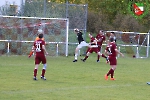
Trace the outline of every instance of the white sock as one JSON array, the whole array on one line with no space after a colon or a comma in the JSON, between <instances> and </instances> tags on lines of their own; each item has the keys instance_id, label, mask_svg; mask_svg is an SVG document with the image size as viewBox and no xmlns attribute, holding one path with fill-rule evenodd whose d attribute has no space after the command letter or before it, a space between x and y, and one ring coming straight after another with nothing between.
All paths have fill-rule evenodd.
<instances>
[{"instance_id":1,"label":"white sock","mask_svg":"<svg viewBox=\"0 0 150 100\"><path fill-rule=\"evenodd\" d=\"M77 58L78 54L76 52L75 56L75 60L77 60Z\"/></svg>"}]
</instances>

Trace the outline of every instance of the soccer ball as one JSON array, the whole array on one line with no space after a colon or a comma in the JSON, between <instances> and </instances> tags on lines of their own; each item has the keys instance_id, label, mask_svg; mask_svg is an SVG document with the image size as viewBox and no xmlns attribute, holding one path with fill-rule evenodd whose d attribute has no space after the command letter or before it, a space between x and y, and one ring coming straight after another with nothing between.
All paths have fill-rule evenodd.
<instances>
[{"instance_id":1,"label":"soccer ball","mask_svg":"<svg viewBox=\"0 0 150 100\"><path fill-rule=\"evenodd\" d=\"M43 33L43 31L44 30L40 29L39 28L38 33Z\"/></svg>"},{"instance_id":2,"label":"soccer ball","mask_svg":"<svg viewBox=\"0 0 150 100\"><path fill-rule=\"evenodd\" d=\"M75 28L74 31L75 32L79 32L79 29Z\"/></svg>"}]
</instances>

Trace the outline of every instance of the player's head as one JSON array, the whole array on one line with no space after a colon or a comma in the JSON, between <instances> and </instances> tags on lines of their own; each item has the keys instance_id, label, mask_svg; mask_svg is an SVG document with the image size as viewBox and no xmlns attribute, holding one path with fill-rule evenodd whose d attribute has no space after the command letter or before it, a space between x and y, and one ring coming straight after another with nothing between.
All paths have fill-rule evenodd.
<instances>
[{"instance_id":1,"label":"player's head","mask_svg":"<svg viewBox=\"0 0 150 100\"><path fill-rule=\"evenodd\" d=\"M103 34L104 32L105 31L101 30L100 29L99 34Z\"/></svg>"},{"instance_id":2,"label":"player's head","mask_svg":"<svg viewBox=\"0 0 150 100\"><path fill-rule=\"evenodd\" d=\"M37 36L41 39L43 38L43 33L41 33Z\"/></svg>"},{"instance_id":3,"label":"player's head","mask_svg":"<svg viewBox=\"0 0 150 100\"><path fill-rule=\"evenodd\" d=\"M93 37L91 34L87 35L91 38Z\"/></svg>"},{"instance_id":4,"label":"player's head","mask_svg":"<svg viewBox=\"0 0 150 100\"><path fill-rule=\"evenodd\" d=\"M113 32L111 32L111 36L115 36L115 33Z\"/></svg>"},{"instance_id":5,"label":"player's head","mask_svg":"<svg viewBox=\"0 0 150 100\"><path fill-rule=\"evenodd\" d=\"M114 38L112 37L108 40L111 42L115 41L114 40Z\"/></svg>"},{"instance_id":6,"label":"player's head","mask_svg":"<svg viewBox=\"0 0 150 100\"><path fill-rule=\"evenodd\" d=\"M76 33L80 32L79 31L79 29L75 28L74 31Z\"/></svg>"}]
</instances>

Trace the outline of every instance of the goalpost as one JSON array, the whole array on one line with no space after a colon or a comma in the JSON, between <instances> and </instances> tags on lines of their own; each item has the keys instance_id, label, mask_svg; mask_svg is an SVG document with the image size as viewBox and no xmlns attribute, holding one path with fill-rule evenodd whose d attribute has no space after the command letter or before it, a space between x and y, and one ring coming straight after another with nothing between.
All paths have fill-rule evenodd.
<instances>
[{"instance_id":1,"label":"goalpost","mask_svg":"<svg viewBox=\"0 0 150 100\"><path fill-rule=\"evenodd\" d=\"M44 37L47 44L46 47L47 48L50 55L53 56L63 55L64 56L68 56L68 37L69 23L69 19L67 18L48 18L32 17L28 17L10 16L0 16L0 50L1 54L18 55L28 55L30 51L34 41L37 36L37 32L39 28L40 29L44 30Z\"/></svg>"},{"instance_id":2,"label":"goalpost","mask_svg":"<svg viewBox=\"0 0 150 100\"><path fill-rule=\"evenodd\" d=\"M110 32L114 32L116 36L117 42L117 46L120 51L125 53L126 55L127 56L135 58L147 58L149 55L149 40L150 30L148 33L132 32L115 31L114 31L105 31L106 35L106 37L108 37L109 39L110 33Z\"/></svg>"}]
</instances>

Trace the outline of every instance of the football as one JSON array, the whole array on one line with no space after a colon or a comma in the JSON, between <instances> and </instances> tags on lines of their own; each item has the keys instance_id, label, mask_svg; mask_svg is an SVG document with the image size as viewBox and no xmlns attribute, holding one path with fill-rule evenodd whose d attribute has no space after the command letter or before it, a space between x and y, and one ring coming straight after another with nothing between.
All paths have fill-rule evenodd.
<instances>
[{"instance_id":1,"label":"football","mask_svg":"<svg viewBox=\"0 0 150 100\"><path fill-rule=\"evenodd\" d=\"M79 29L75 28L74 30L75 32L79 32Z\"/></svg>"},{"instance_id":2,"label":"football","mask_svg":"<svg viewBox=\"0 0 150 100\"><path fill-rule=\"evenodd\" d=\"M44 30L40 29L39 28L38 33L43 33L43 31Z\"/></svg>"}]
</instances>

